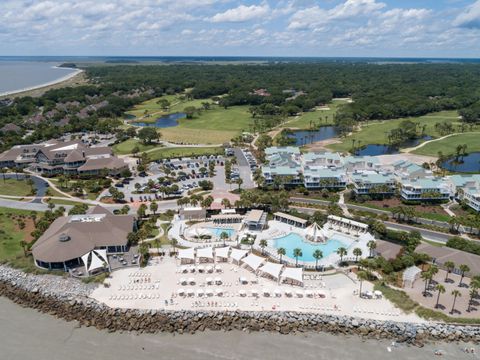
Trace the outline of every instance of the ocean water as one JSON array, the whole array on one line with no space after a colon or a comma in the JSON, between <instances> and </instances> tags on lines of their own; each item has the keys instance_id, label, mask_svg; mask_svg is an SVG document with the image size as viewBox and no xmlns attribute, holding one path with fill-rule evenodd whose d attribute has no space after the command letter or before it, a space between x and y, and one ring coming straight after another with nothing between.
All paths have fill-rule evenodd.
<instances>
[{"instance_id":1,"label":"ocean water","mask_svg":"<svg viewBox=\"0 0 480 360\"><path fill-rule=\"evenodd\" d=\"M12 92L20 90L39 86L45 84L57 81L75 72L77 70L65 68L55 68L61 63L55 62L27 61L16 61L0 59L0 94Z\"/></svg>"}]
</instances>

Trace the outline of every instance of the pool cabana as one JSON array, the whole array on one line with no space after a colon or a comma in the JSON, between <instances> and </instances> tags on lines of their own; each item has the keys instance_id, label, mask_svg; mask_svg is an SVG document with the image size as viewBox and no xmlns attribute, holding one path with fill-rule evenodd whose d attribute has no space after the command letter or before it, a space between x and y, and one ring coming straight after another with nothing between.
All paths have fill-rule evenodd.
<instances>
[{"instance_id":1,"label":"pool cabana","mask_svg":"<svg viewBox=\"0 0 480 360\"><path fill-rule=\"evenodd\" d=\"M226 246L228 247L215 248L215 260L218 262L227 262L228 260L230 249L230 247Z\"/></svg>"},{"instance_id":2,"label":"pool cabana","mask_svg":"<svg viewBox=\"0 0 480 360\"><path fill-rule=\"evenodd\" d=\"M304 219L284 213L280 212L277 212L273 214L274 216L274 220L291 225L297 227L302 228L306 228L307 223L308 221Z\"/></svg>"},{"instance_id":3,"label":"pool cabana","mask_svg":"<svg viewBox=\"0 0 480 360\"><path fill-rule=\"evenodd\" d=\"M265 261L265 259L257 255L253 254L249 254L249 255L241 260L241 263L247 265L255 274L259 268Z\"/></svg>"},{"instance_id":4,"label":"pool cabana","mask_svg":"<svg viewBox=\"0 0 480 360\"><path fill-rule=\"evenodd\" d=\"M345 218L332 215L327 216L329 226L333 226L336 230L346 232L354 231L358 234L362 233L366 233L368 230L368 226L369 225Z\"/></svg>"},{"instance_id":5,"label":"pool cabana","mask_svg":"<svg viewBox=\"0 0 480 360\"><path fill-rule=\"evenodd\" d=\"M293 285L303 286L304 285L303 278L303 269L301 268L296 268L286 267L282 273L281 278L284 283L289 283Z\"/></svg>"},{"instance_id":6,"label":"pool cabana","mask_svg":"<svg viewBox=\"0 0 480 360\"><path fill-rule=\"evenodd\" d=\"M185 249L179 249L178 256L178 257L180 260L181 264L194 264L195 262L195 257L194 248L189 248Z\"/></svg>"},{"instance_id":7,"label":"pool cabana","mask_svg":"<svg viewBox=\"0 0 480 360\"><path fill-rule=\"evenodd\" d=\"M230 255L230 258L234 261L239 265L240 265L240 260L248 254L248 251L246 250L237 249L233 248Z\"/></svg>"},{"instance_id":8,"label":"pool cabana","mask_svg":"<svg viewBox=\"0 0 480 360\"><path fill-rule=\"evenodd\" d=\"M259 231L265 228L265 226L267 222L267 215L264 211L256 209L249 211L244 220L244 223L248 229L248 230L255 231Z\"/></svg>"},{"instance_id":9,"label":"pool cabana","mask_svg":"<svg viewBox=\"0 0 480 360\"><path fill-rule=\"evenodd\" d=\"M220 214L211 216L211 221L212 219L213 224L217 225L228 224L234 224L241 223L244 217L242 215L236 214L230 214L226 213L228 214Z\"/></svg>"},{"instance_id":10,"label":"pool cabana","mask_svg":"<svg viewBox=\"0 0 480 360\"><path fill-rule=\"evenodd\" d=\"M313 223L313 224L306 228L305 231L305 236L307 240L314 242L324 242L327 240L326 239L321 228L317 223Z\"/></svg>"},{"instance_id":11,"label":"pool cabana","mask_svg":"<svg viewBox=\"0 0 480 360\"><path fill-rule=\"evenodd\" d=\"M273 280L279 281L280 279L280 274L283 268L283 265L270 262L266 262L264 265L259 268L259 270L263 276L269 277L275 279Z\"/></svg>"},{"instance_id":12,"label":"pool cabana","mask_svg":"<svg viewBox=\"0 0 480 360\"><path fill-rule=\"evenodd\" d=\"M198 248L197 251L197 258L200 264L201 263L210 262L214 262L213 248L211 247L208 247L204 248Z\"/></svg>"}]
</instances>

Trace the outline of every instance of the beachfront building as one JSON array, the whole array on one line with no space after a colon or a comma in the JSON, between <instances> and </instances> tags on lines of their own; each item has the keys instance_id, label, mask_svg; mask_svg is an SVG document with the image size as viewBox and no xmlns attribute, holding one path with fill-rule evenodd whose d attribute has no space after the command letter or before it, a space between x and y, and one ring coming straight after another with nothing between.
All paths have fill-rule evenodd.
<instances>
[{"instance_id":1,"label":"beachfront building","mask_svg":"<svg viewBox=\"0 0 480 360\"><path fill-rule=\"evenodd\" d=\"M304 170L304 186L308 189L316 189L327 188L331 189L335 188L338 189L345 188L347 183L347 178L343 169L336 169L317 167L306 167Z\"/></svg>"},{"instance_id":2,"label":"beachfront building","mask_svg":"<svg viewBox=\"0 0 480 360\"><path fill-rule=\"evenodd\" d=\"M342 158L339 153L325 152L320 152L316 153L310 152L303 155L300 160L302 167L319 167L338 168L343 167Z\"/></svg>"},{"instance_id":3,"label":"beachfront building","mask_svg":"<svg viewBox=\"0 0 480 360\"><path fill-rule=\"evenodd\" d=\"M480 213L480 174L473 174L471 175L453 175L448 177L451 186L451 190L457 200L462 201L468 206L474 210Z\"/></svg>"},{"instance_id":4,"label":"beachfront building","mask_svg":"<svg viewBox=\"0 0 480 360\"><path fill-rule=\"evenodd\" d=\"M391 195L395 193L396 183L393 175L389 173L381 173L374 171L367 171L363 172L356 172L350 175L350 180L353 185L353 190L356 195L360 195L381 196Z\"/></svg>"},{"instance_id":5,"label":"beachfront building","mask_svg":"<svg viewBox=\"0 0 480 360\"><path fill-rule=\"evenodd\" d=\"M267 213L262 210L261 210L254 209L249 212L246 215L243 221L245 225L248 230L259 231L263 230L265 227L267 223Z\"/></svg>"},{"instance_id":6,"label":"beachfront building","mask_svg":"<svg viewBox=\"0 0 480 360\"><path fill-rule=\"evenodd\" d=\"M412 179L420 178L424 178L428 176L432 176L432 172L430 170L426 169L419 165L406 160L398 160L392 164L393 171L397 179L401 179L405 178Z\"/></svg>"},{"instance_id":7,"label":"beachfront building","mask_svg":"<svg viewBox=\"0 0 480 360\"><path fill-rule=\"evenodd\" d=\"M381 166L380 165L378 158L371 156L346 156L343 160L343 165L347 173L362 171L366 171L379 170Z\"/></svg>"},{"instance_id":8,"label":"beachfront building","mask_svg":"<svg viewBox=\"0 0 480 360\"><path fill-rule=\"evenodd\" d=\"M127 235L135 229L135 218L131 215L114 215L103 207L97 206L84 215L78 215L64 216L56 219L32 247L32 253L37 267L50 270L55 269L65 271L83 265L88 273L108 266L108 255L113 254L122 254L128 251Z\"/></svg>"},{"instance_id":9,"label":"beachfront building","mask_svg":"<svg viewBox=\"0 0 480 360\"><path fill-rule=\"evenodd\" d=\"M436 201L447 200L450 198L451 194L450 188L446 180L442 178L421 178L417 179L400 179L401 190L400 194L403 199L409 201Z\"/></svg>"},{"instance_id":10,"label":"beachfront building","mask_svg":"<svg viewBox=\"0 0 480 360\"><path fill-rule=\"evenodd\" d=\"M129 168L124 160L115 156L110 147L90 147L86 145L80 140L64 141L51 141L40 144L15 146L9 150L0 155L0 166L5 167L13 168L30 166L31 169L43 175L51 175L64 174L90 176L97 176L102 174L109 175L117 175Z\"/></svg>"}]
</instances>

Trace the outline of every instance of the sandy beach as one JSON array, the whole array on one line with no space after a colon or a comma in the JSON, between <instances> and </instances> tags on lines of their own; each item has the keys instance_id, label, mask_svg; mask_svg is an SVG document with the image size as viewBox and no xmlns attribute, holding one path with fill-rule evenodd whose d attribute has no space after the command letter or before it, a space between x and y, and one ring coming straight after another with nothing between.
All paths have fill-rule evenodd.
<instances>
[{"instance_id":1,"label":"sandy beach","mask_svg":"<svg viewBox=\"0 0 480 360\"><path fill-rule=\"evenodd\" d=\"M36 90L40 90L46 88L66 82L76 77L85 71L77 68L74 72L52 81L21 89L5 92L0 93L0 98L4 97L8 97L13 95L17 96L22 95L27 95L26 93ZM54 67L57 68L59 67Z\"/></svg>"},{"instance_id":2,"label":"sandy beach","mask_svg":"<svg viewBox=\"0 0 480 360\"><path fill-rule=\"evenodd\" d=\"M442 351L444 359L477 359L477 355L463 353L465 344L428 344L422 348L399 344L392 345L391 341L364 340L355 336L349 337L320 333L316 334L282 335L276 333L214 332L201 332L191 335L152 334L110 333L92 328L80 328L74 323L68 323L30 309L21 307L4 298L0 298L0 340L2 359L6 360L69 359L73 360L96 359L108 360L131 359L170 359L180 360L187 359L208 360L225 359L304 359L329 360L353 358L360 360L392 359L417 360L436 358L434 351L438 349ZM477 351L479 347L472 345Z\"/></svg>"}]
</instances>

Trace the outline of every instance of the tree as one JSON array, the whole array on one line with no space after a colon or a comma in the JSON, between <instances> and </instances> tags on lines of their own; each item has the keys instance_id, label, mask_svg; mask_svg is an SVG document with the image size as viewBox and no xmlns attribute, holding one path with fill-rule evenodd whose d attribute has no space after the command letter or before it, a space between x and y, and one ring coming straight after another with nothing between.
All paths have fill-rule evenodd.
<instances>
[{"instance_id":1,"label":"tree","mask_svg":"<svg viewBox=\"0 0 480 360\"><path fill-rule=\"evenodd\" d=\"M277 249L277 253L280 257L280 263L282 263L282 257L286 255L286 249L282 247L281 247Z\"/></svg>"},{"instance_id":2,"label":"tree","mask_svg":"<svg viewBox=\"0 0 480 360\"><path fill-rule=\"evenodd\" d=\"M147 207L145 204L141 204L138 209L137 212L137 214L140 219L145 217L146 213Z\"/></svg>"},{"instance_id":3,"label":"tree","mask_svg":"<svg viewBox=\"0 0 480 360\"><path fill-rule=\"evenodd\" d=\"M475 288L471 288L469 292L469 300L468 305L467 312L470 312L471 310L471 306L474 298L478 296L478 289L474 287Z\"/></svg>"},{"instance_id":4,"label":"tree","mask_svg":"<svg viewBox=\"0 0 480 360\"><path fill-rule=\"evenodd\" d=\"M455 266L454 262L450 261L446 261L444 264L444 265L447 270L445 278L445 282L447 282L449 274L452 272L455 267Z\"/></svg>"},{"instance_id":5,"label":"tree","mask_svg":"<svg viewBox=\"0 0 480 360\"><path fill-rule=\"evenodd\" d=\"M161 135L154 127L150 127L146 126L139 130L138 134L138 138L143 141L144 144L150 144L153 142L152 141L160 139Z\"/></svg>"},{"instance_id":6,"label":"tree","mask_svg":"<svg viewBox=\"0 0 480 360\"><path fill-rule=\"evenodd\" d=\"M158 204L154 201L152 203L151 201L149 208L150 208L150 212L151 210L155 216L157 209L158 211Z\"/></svg>"},{"instance_id":7,"label":"tree","mask_svg":"<svg viewBox=\"0 0 480 360\"><path fill-rule=\"evenodd\" d=\"M450 314L453 314L455 310L455 305L457 297L461 297L461 295L460 291L455 289L451 293L452 296L454 296L454 298L451 311L450 310Z\"/></svg>"},{"instance_id":8,"label":"tree","mask_svg":"<svg viewBox=\"0 0 480 360\"><path fill-rule=\"evenodd\" d=\"M367 280L368 279L368 275L367 272L363 271L360 271L356 273L358 281L360 282L359 295L361 298L362 291L362 287L363 281Z\"/></svg>"},{"instance_id":9,"label":"tree","mask_svg":"<svg viewBox=\"0 0 480 360\"><path fill-rule=\"evenodd\" d=\"M459 286L461 286L463 282L463 279L465 275L465 273L469 272L470 270L469 266L465 264L461 264L459 267L459 269L461 272L461 278L459 284Z\"/></svg>"},{"instance_id":10,"label":"tree","mask_svg":"<svg viewBox=\"0 0 480 360\"><path fill-rule=\"evenodd\" d=\"M262 254L264 254L264 248L268 246L268 243L266 239L261 239L263 240L260 240L259 244L262 250Z\"/></svg>"},{"instance_id":11,"label":"tree","mask_svg":"<svg viewBox=\"0 0 480 360\"><path fill-rule=\"evenodd\" d=\"M313 257L314 257L316 262L315 267L316 268L318 268L318 261L323 258L323 253L320 249L316 249L313 253Z\"/></svg>"},{"instance_id":12,"label":"tree","mask_svg":"<svg viewBox=\"0 0 480 360\"><path fill-rule=\"evenodd\" d=\"M359 248L354 248L353 251L353 255L356 257L355 262L358 262L358 256L359 258L362 254L362 250Z\"/></svg>"},{"instance_id":13,"label":"tree","mask_svg":"<svg viewBox=\"0 0 480 360\"><path fill-rule=\"evenodd\" d=\"M227 240L229 237L228 233L226 231L222 231L220 235L220 238L223 242L224 247L225 245L226 238Z\"/></svg>"},{"instance_id":14,"label":"tree","mask_svg":"<svg viewBox=\"0 0 480 360\"><path fill-rule=\"evenodd\" d=\"M347 256L347 251L345 247L340 247L338 248L336 253L340 256L340 263L343 263L343 258L346 254Z\"/></svg>"},{"instance_id":15,"label":"tree","mask_svg":"<svg viewBox=\"0 0 480 360\"><path fill-rule=\"evenodd\" d=\"M127 240L129 245L135 245L137 244L139 239L138 234L137 232L129 232L127 236Z\"/></svg>"},{"instance_id":16,"label":"tree","mask_svg":"<svg viewBox=\"0 0 480 360\"><path fill-rule=\"evenodd\" d=\"M373 257L373 251L376 249L377 245L375 241L374 240L370 240L369 242L368 240L367 247L369 248L370 252L369 257Z\"/></svg>"},{"instance_id":17,"label":"tree","mask_svg":"<svg viewBox=\"0 0 480 360\"><path fill-rule=\"evenodd\" d=\"M27 243L23 240L21 241L20 242L20 246L21 246L23 250L24 256L25 257L27 256L26 247L27 247Z\"/></svg>"},{"instance_id":18,"label":"tree","mask_svg":"<svg viewBox=\"0 0 480 360\"><path fill-rule=\"evenodd\" d=\"M435 308L438 308L440 296L440 294L446 293L444 292L446 291L444 286L440 284L437 284L435 287L436 292L437 290L437 298Z\"/></svg>"},{"instance_id":19,"label":"tree","mask_svg":"<svg viewBox=\"0 0 480 360\"><path fill-rule=\"evenodd\" d=\"M242 183L243 185L243 180L240 178L239 177L236 181L236 182L238 186L238 190L240 193L241 187Z\"/></svg>"},{"instance_id":20,"label":"tree","mask_svg":"<svg viewBox=\"0 0 480 360\"><path fill-rule=\"evenodd\" d=\"M225 209L232 207L231 206L230 200L226 198L224 198L223 200L222 198L221 205L224 206Z\"/></svg>"},{"instance_id":21,"label":"tree","mask_svg":"<svg viewBox=\"0 0 480 360\"><path fill-rule=\"evenodd\" d=\"M303 256L302 250L299 248L295 248L293 251L293 256L295 257L296 261L296 266L298 266L298 258L302 256Z\"/></svg>"},{"instance_id":22,"label":"tree","mask_svg":"<svg viewBox=\"0 0 480 360\"><path fill-rule=\"evenodd\" d=\"M428 285L433 276L432 275L429 271L426 271L421 273L421 279L424 280L425 284L423 295L424 296L426 297L428 292Z\"/></svg>"},{"instance_id":23,"label":"tree","mask_svg":"<svg viewBox=\"0 0 480 360\"><path fill-rule=\"evenodd\" d=\"M197 111L195 107L191 106L189 106L184 108L184 113L186 114L186 118L188 119L192 119Z\"/></svg>"}]
</instances>

